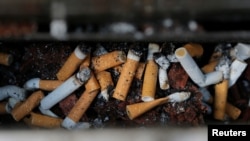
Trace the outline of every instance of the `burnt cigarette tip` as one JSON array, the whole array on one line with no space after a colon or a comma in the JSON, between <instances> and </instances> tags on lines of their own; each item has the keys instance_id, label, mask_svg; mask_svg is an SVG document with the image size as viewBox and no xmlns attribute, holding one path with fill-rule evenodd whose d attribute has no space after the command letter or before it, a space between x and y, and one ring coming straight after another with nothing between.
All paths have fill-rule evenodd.
<instances>
[{"instance_id":1,"label":"burnt cigarette tip","mask_svg":"<svg viewBox=\"0 0 250 141\"><path fill-rule=\"evenodd\" d=\"M157 52L153 54L153 57L155 60L163 56L164 56L161 52Z\"/></svg>"},{"instance_id":2,"label":"burnt cigarette tip","mask_svg":"<svg viewBox=\"0 0 250 141\"><path fill-rule=\"evenodd\" d=\"M86 67L82 68L76 75L76 76L80 81L84 83L89 79L91 75L91 71L90 68Z\"/></svg>"},{"instance_id":3,"label":"burnt cigarette tip","mask_svg":"<svg viewBox=\"0 0 250 141\"><path fill-rule=\"evenodd\" d=\"M91 47L87 45L84 43L80 43L78 46L81 51L86 54L87 54L91 52Z\"/></svg>"},{"instance_id":4,"label":"burnt cigarette tip","mask_svg":"<svg viewBox=\"0 0 250 141\"><path fill-rule=\"evenodd\" d=\"M143 53L142 51L142 47L138 44L133 44L132 46L131 44L130 50L137 56L141 57Z\"/></svg>"}]
</instances>

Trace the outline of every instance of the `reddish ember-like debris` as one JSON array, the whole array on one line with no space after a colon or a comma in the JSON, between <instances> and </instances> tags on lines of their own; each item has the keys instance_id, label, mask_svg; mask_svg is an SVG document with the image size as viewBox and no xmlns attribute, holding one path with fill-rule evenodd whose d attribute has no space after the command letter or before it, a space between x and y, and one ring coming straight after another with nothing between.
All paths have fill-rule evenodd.
<instances>
[{"instance_id":1,"label":"reddish ember-like debris","mask_svg":"<svg viewBox=\"0 0 250 141\"><path fill-rule=\"evenodd\" d=\"M173 63L169 70L168 74L170 86L175 89L184 89L186 85L187 81L189 77L185 71L179 63Z\"/></svg>"},{"instance_id":2,"label":"reddish ember-like debris","mask_svg":"<svg viewBox=\"0 0 250 141\"><path fill-rule=\"evenodd\" d=\"M67 116L68 115L70 111L73 107L77 101L78 99L74 93L70 95L64 99L60 102L59 101L59 106L61 109L64 115Z\"/></svg>"}]
</instances>

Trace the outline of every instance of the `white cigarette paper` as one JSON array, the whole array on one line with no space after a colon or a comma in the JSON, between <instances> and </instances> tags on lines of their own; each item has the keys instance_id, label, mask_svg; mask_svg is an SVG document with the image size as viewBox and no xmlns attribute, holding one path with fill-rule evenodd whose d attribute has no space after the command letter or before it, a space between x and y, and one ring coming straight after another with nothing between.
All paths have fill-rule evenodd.
<instances>
[{"instance_id":1,"label":"white cigarette paper","mask_svg":"<svg viewBox=\"0 0 250 141\"><path fill-rule=\"evenodd\" d=\"M185 48L181 47L175 51L175 54L180 63L184 69L190 77L195 83L201 87L203 87L220 82L223 78L222 72L218 71L212 72L208 74L204 75L198 66L193 59L189 54Z\"/></svg>"},{"instance_id":2,"label":"white cigarette paper","mask_svg":"<svg viewBox=\"0 0 250 141\"><path fill-rule=\"evenodd\" d=\"M53 91L50 93L45 97L41 100L40 109L48 110L60 101L69 95L81 86L90 78L91 70L88 68L84 68L77 73L77 74L72 76L62 84Z\"/></svg>"},{"instance_id":3,"label":"white cigarette paper","mask_svg":"<svg viewBox=\"0 0 250 141\"><path fill-rule=\"evenodd\" d=\"M163 90L165 90L169 88L168 76L167 75L167 70L170 64L167 58L163 55L159 56L160 57L156 56L155 62L160 66L159 69L158 76L160 87Z\"/></svg>"},{"instance_id":4,"label":"white cigarette paper","mask_svg":"<svg viewBox=\"0 0 250 141\"><path fill-rule=\"evenodd\" d=\"M168 102L181 102L186 100L190 97L191 93L190 92L186 92L182 91L184 92L179 92L173 93L167 96L169 98Z\"/></svg>"},{"instance_id":5,"label":"white cigarette paper","mask_svg":"<svg viewBox=\"0 0 250 141\"><path fill-rule=\"evenodd\" d=\"M41 113L48 116L57 118L58 116L49 109L45 109L41 108L41 107L40 105L39 109Z\"/></svg>"},{"instance_id":6,"label":"white cigarette paper","mask_svg":"<svg viewBox=\"0 0 250 141\"><path fill-rule=\"evenodd\" d=\"M154 56L154 53L156 53L160 51L160 48L158 44L153 43L149 43L148 50L147 60L153 60L154 58L153 54Z\"/></svg>"},{"instance_id":7,"label":"white cigarette paper","mask_svg":"<svg viewBox=\"0 0 250 141\"><path fill-rule=\"evenodd\" d=\"M230 71L231 60L226 56L222 56L219 61L216 67L215 66L215 70L220 71L223 73L223 79L229 79Z\"/></svg>"},{"instance_id":8,"label":"white cigarette paper","mask_svg":"<svg viewBox=\"0 0 250 141\"><path fill-rule=\"evenodd\" d=\"M238 60L243 61L249 58L250 56L250 44L237 43L231 51L230 54L233 58L237 58Z\"/></svg>"},{"instance_id":9,"label":"white cigarette paper","mask_svg":"<svg viewBox=\"0 0 250 141\"><path fill-rule=\"evenodd\" d=\"M12 97L23 101L23 99L24 101L26 97L26 93L25 89L19 87L14 85L8 85L6 86L0 87L0 101L10 97Z\"/></svg>"},{"instance_id":10,"label":"white cigarette paper","mask_svg":"<svg viewBox=\"0 0 250 141\"><path fill-rule=\"evenodd\" d=\"M247 67L247 63L241 61L237 59L236 59L232 62L231 66L229 80L229 87L233 86L241 75L246 68Z\"/></svg>"},{"instance_id":11,"label":"white cigarette paper","mask_svg":"<svg viewBox=\"0 0 250 141\"><path fill-rule=\"evenodd\" d=\"M61 125L63 126L61 127L63 127L70 130L77 129L86 129L90 128L91 124L90 126L90 123L86 122L76 122L71 119L67 117L63 120L63 121Z\"/></svg>"},{"instance_id":12,"label":"white cigarette paper","mask_svg":"<svg viewBox=\"0 0 250 141\"><path fill-rule=\"evenodd\" d=\"M32 90L39 89L39 84L40 78L35 78L31 79L26 82L25 83L23 87L27 90Z\"/></svg>"}]
</instances>

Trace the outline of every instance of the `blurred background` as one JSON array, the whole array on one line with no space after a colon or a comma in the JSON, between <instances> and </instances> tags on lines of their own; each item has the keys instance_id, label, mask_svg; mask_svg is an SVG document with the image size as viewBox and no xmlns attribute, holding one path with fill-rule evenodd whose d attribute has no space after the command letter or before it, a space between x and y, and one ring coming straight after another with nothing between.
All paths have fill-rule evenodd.
<instances>
[{"instance_id":1,"label":"blurred background","mask_svg":"<svg viewBox=\"0 0 250 141\"><path fill-rule=\"evenodd\" d=\"M34 40L84 40L132 40L187 41L204 41L208 42L221 41L248 41L249 35L250 9L250 5L248 0L241 0L240 2L236 0L222 0L218 1L214 0L209 1L199 0L109 0L56 0L0 0L0 35L1 39ZM118 33L123 36L115 36Z\"/></svg>"}]
</instances>

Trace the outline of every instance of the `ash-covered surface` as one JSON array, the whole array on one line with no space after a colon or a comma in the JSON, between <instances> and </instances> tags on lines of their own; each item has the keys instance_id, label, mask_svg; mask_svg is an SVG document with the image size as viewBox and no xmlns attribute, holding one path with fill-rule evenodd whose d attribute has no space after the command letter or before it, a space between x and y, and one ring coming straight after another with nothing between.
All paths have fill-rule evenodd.
<instances>
[{"instance_id":1,"label":"ash-covered surface","mask_svg":"<svg viewBox=\"0 0 250 141\"><path fill-rule=\"evenodd\" d=\"M171 64L167 71L170 85L170 89L166 90L161 90L158 83L157 86L156 98L164 97L172 93L182 91L188 91L192 93L189 99L180 103L169 103L158 106L147 112L141 116L133 120L129 119L126 112L126 105L141 102L141 93L143 80L134 79L130 88L126 101L122 102L112 98L113 87L109 89L110 93L110 98L108 102L99 96L97 96L81 119L81 121L88 122L95 128L122 127L135 127L158 126L162 127L170 125L181 125L194 126L205 125L213 121L212 116L207 113L208 107L202 103L202 95L199 91L197 86L191 81L189 77L179 63L176 62ZM42 42L13 42L0 43L0 52L11 53L14 57L14 62L9 66L0 65L0 74L2 77L0 81L0 87L7 85L16 85L22 87L25 82L32 78L38 78L50 80L56 80L56 74L63 64L79 43L73 42ZM236 89L230 88L229 91L229 101L242 110L242 114L237 121L229 121L232 122L248 122L250 119L250 112L248 104L250 91L249 88L249 66L240 78L235 85ZM72 94L56 105L51 109L62 118L65 118L84 90L84 87L81 87ZM114 42L94 43L85 43L91 47L92 52L100 44L109 52L116 50L123 50L126 54L133 43L121 42ZM0 115L0 125L3 127L15 127L16 124L19 127L25 125L22 121L18 122L14 121L10 115ZM211 44L209 48L204 48L205 52L204 56L196 60L199 66L206 64L211 54ZM146 62L148 48L147 50L148 43L146 42L136 44L141 47L142 56L140 62ZM120 75L114 69L107 70L111 73L115 85ZM160 46L166 46L166 43L159 43ZM180 46L183 44L179 43L175 46ZM212 91L214 88L208 88Z\"/></svg>"}]
</instances>

